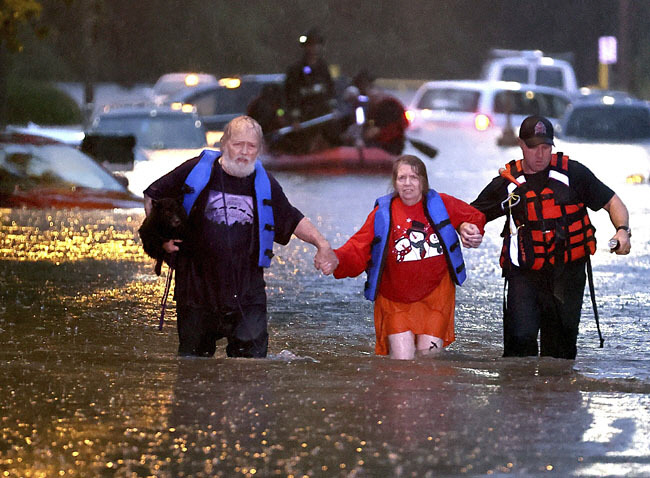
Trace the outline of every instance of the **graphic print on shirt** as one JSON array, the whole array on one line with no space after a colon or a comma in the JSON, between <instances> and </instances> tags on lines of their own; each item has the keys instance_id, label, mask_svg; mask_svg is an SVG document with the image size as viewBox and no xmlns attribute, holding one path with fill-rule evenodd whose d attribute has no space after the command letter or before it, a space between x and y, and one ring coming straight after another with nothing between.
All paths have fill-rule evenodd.
<instances>
[{"instance_id":1,"label":"graphic print on shirt","mask_svg":"<svg viewBox=\"0 0 650 478\"><path fill-rule=\"evenodd\" d=\"M238 223L243 224L253 224L254 219L253 198L247 195L223 194L217 191L210 191L205 210L205 216L207 220L217 223L225 224L227 215L228 226ZM227 212L224 208L224 195L226 200Z\"/></svg>"},{"instance_id":2,"label":"graphic print on shirt","mask_svg":"<svg viewBox=\"0 0 650 478\"><path fill-rule=\"evenodd\" d=\"M396 227L398 238L393 245L393 253L396 257L397 263L412 261L417 261L443 254L443 250L439 240L432 227L428 224L424 224L418 221L407 219L407 225L397 225Z\"/></svg>"}]
</instances>

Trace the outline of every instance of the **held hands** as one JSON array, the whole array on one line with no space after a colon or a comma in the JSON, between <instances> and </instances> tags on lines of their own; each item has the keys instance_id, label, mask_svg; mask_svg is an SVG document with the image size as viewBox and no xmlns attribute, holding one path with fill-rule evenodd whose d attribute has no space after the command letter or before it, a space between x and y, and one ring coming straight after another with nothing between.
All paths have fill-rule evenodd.
<instances>
[{"instance_id":1,"label":"held hands","mask_svg":"<svg viewBox=\"0 0 650 478\"><path fill-rule=\"evenodd\" d=\"M474 224L464 222L459 225L459 232L460 238L462 243L465 248L477 248L481 244L483 236L482 235L479 228Z\"/></svg>"},{"instance_id":2,"label":"held hands","mask_svg":"<svg viewBox=\"0 0 650 478\"><path fill-rule=\"evenodd\" d=\"M316 269L321 270L323 274L328 275L332 274L337 267L339 262L337 257L330 245L329 244L325 247L319 248L314 258L314 265Z\"/></svg>"}]
</instances>

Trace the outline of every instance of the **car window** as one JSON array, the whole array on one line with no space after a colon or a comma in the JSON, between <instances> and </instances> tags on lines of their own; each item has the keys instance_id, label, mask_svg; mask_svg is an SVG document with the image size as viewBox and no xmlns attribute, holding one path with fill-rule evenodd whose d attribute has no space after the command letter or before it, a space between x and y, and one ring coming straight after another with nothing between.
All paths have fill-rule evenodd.
<instances>
[{"instance_id":1,"label":"car window","mask_svg":"<svg viewBox=\"0 0 650 478\"><path fill-rule=\"evenodd\" d=\"M626 141L631 140L650 140L650 112L647 108L637 107L595 106L574 109L568 118L565 128L565 134L569 136L592 140Z\"/></svg>"},{"instance_id":2,"label":"car window","mask_svg":"<svg viewBox=\"0 0 650 478\"><path fill-rule=\"evenodd\" d=\"M72 147L64 145L8 145L0 150L0 170L10 178L12 182L24 190L29 190L36 187L60 188L83 187L97 189L117 191L124 191L124 187L113 177L98 165L94 160Z\"/></svg>"},{"instance_id":3,"label":"car window","mask_svg":"<svg viewBox=\"0 0 650 478\"><path fill-rule=\"evenodd\" d=\"M528 71L527 67L523 66L507 66L503 68L500 80L507 81L512 81L522 83L528 83Z\"/></svg>"},{"instance_id":4,"label":"car window","mask_svg":"<svg viewBox=\"0 0 650 478\"><path fill-rule=\"evenodd\" d=\"M136 139L136 146L148 149L188 149L201 148L205 146L205 133L199 121L198 125L194 117L188 115L178 114L180 115L107 116L100 117L93 127L92 132L107 134L133 135Z\"/></svg>"},{"instance_id":5,"label":"car window","mask_svg":"<svg viewBox=\"0 0 650 478\"><path fill-rule=\"evenodd\" d=\"M564 77L562 69L558 68L550 67L537 67L536 74L535 83L542 86L547 86L562 89L565 87L564 81Z\"/></svg>"},{"instance_id":6,"label":"car window","mask_svg":"<svg viewBox=\"0 0 650 478\"><path fill-rule=\"evenodd\" d=\"M222 114L244 114L247 110L248 105L261 91L263 84L256 82L247 83L243 82L238 88L220 88L196 94L189 97L185 102L195 105L200 116L208 116Z\"/></svg>"},{"instance_id":7,"label":"car window","mask_svg":"<svg viewBox=\"0 0 650 478\"><path fill-rule=\"evenodd\" d=\"M538 93L530 91L500 91L495 94L493 109L495 113L508 113L525 116L532 115L540 115L548 117L557 118L561 117L568 104L568 100L556 95L544 93Z\"/></svg>"},{"instance_id":8,"label":"car window","mask_svg":"<svg viewBox=\"0 0 650 478\"><path fill-rule=\"evenodd\" d=\"M475 90L455 88L433 88L425 91L418 102L417 107L420 109L443 110L447 111L470 112L477 111L480 92Z\"/></svg>"}]
</instances>

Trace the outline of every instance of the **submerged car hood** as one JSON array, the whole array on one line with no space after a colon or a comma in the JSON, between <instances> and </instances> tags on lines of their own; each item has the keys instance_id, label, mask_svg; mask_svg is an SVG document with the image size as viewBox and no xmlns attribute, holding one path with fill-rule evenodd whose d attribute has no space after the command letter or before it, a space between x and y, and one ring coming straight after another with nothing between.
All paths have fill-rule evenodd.
<instances>
[{"instance_id":1,"label":"submerged car hood","mask_svg":"<svg viewBox=\"0 0 650 478\"><path fill-rule=\"evenodd\" d=\"M642 183L648 184L650 172L650 143L628 144L617 143L572 141L567 139L555 138L555 150L560 151L586 166L602 181L615 190L618 185L628 182L628 178L633 175L642 175L644 180Z\"/></svg>"},{"instance_id":2,"label":"submerged car hood","mask_svg":"<svg viewBox=\"0 0 650 478\"><path fill-rule=\"evenodd\" d=\"M26 191L16 189L11 193L0 197L0 207L57 208L102 209L124 209L143 208L143 200L128 193L78 187L76 188L42 188Z\"/></svg>"},{"instance_id":3,"label":"submerged car hood","mask_svg":"<svg viewBox=\"0 0 650 478\"><path fill-rule=\"evenodd\" d=\"M124 172L124 176L128 179L128 187L131 192L139 197L143 197L143 191L154 181L175 168L184 162L197 156L203 151L203 147L199 149L148 150L141 149L135 162L133 170Z\"/></svg>"}]
</instances>

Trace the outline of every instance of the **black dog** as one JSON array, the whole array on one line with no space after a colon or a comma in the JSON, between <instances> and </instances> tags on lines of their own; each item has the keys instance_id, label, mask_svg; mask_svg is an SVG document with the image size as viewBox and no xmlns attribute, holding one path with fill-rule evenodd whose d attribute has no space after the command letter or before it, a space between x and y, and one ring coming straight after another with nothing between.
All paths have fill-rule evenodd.
<instances>
[{"instance_id":1,"label":"black dog","mask_svg":"<svg viewBox=\"0 0 650 478\"><path fill-rule=\"evenodd\" d=\"M184 239L186 234L187 222L187 215L180 202L176 199L168 198L152 201L152 211L147 215L138 231L141 239L144 251L150 256L156 260L155 271L157 275L161 274L162 261L170 258L161 245L171 239Z\"/></svg>"}]
</instances>

